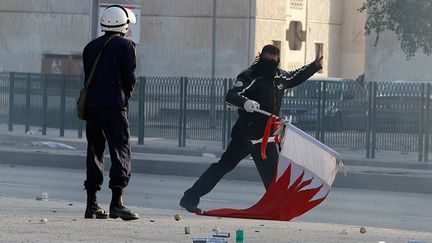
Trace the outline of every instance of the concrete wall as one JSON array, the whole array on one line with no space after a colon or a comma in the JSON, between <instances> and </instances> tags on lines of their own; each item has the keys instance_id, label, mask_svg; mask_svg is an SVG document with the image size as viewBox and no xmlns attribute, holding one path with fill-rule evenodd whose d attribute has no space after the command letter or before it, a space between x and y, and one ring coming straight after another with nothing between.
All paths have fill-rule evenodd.
<instances>
[{"instance_id":1,"label":"concrete wall","mask_svg":"<svg viewBox=\"0 0 432 243\"><path fill-rule=\"evenodd\" d=\"M212 52L212 18L213 0L157 0L143 0L142 16L141 43L139 50L141 73L146 75L157 76L163 75L172 76L211 76ZM234 77L248 65L249 46L253 36L249 34L250 15L254 2L250 0L217 0L216 43L216 67L215 71L216 77Z\"/></svg>"},{"instance_id":2,"label":"concrete wall","mask_svg":"<svg viewBox=\"0 0 432 243\"><path fill-rule=\"evenodd\" d=\"M286 1L276 0L256 0L256 8L255 31L254 56L257 56L261 50L263 46L274 43L272 41L281 41L281 53L284 53L286 50L285 35L285 17ZM281 65L283 68L285 60L283 55L281 55Z\"/></svg>"},{"instance_id":3,"label":"concrete wall","mask_svg":"<svg viewBox=\"0 0 432 243\"><path fill-rule=\"evenodd\" d=\"M306 17L307 7L307 2L303 0L299 0L295 1L290 1L286 8L286 13L285 20L286 18L285 28L287 32L289 30L291 21L297 21L301 22L302 26L302 31L306 31L307 25ZM288 70L293 70L302 66L305 64L305 59L306 47L305 42L302 42L301 50L290 50L289 45L289 41L285 35L286 50L284 54L285 60L283 66Z\"/></svg>"},{"instance_id":4,"label":"concrete wall","mask_svg":"<svg viewBox=\"0 0 432 243\"><path fill-rule=\"evenodd\" d=\"M0 71L37 72L41 72L41 61L43 53L72 54L81 53L89 37L88 28L88 4L82 4L83 0L2 0L0 6L0 21L2 27L0 29L0 49L1 53L0 64Z\"/></svg>"},{"instance_id":5,"label":"concrete wall","mask_svg":"<svg viewBox=\"0 0 432 243\"><path fill-rule=\"evenodd\" d=\"M388 31L380 34L378 45L374 46L375 39L376 35L374 33L366 38L366 48L365 81L371 81L386 82L398 80L419 81L432 81L432 73L431 69L432 65L432 56L427 56L421 53L417 53L415 57L413 57L409 60L407 60L406 55L401 51L400 44L394 32Z\"/></svg>"},{"instance_id":6,"label":"concrete wall","mask_svg":"<svg viewBox=\"0 0 432 243\"><path fill-rule=\"evenodd\" d=\"M310 62L315 58L315 42L324 43L324 71L320 76L355 77L362 73L363 65L362 24L363 19L355 11L362 0L217 0L215 77L234 77L242 70L249 66L262 47L275 41L281 41L281 67L291 70ZM212 30L213 0L142 0L140 44L137 48L138 64L138 74L152 76L211 76L212 66ZM0 7L0 20L2 24L0 31L0 49L2 53L0 61L0 71L40 72L43 54L80 54L89 39L89 2L81 0L2 0ZM301 21L307 34L307 40L303 44L301 50L295 51L289 50L286 34L291 20Z\"/></svg>"},{"instance_id":7,"label":"concrete wall","mask_svg":"<svg viewBox=\"0 0 432 243\"><path fill-rule=\"evenodd\" d=\"M303 30L306 31L306 40L303 44L301 50L288 50L285 54L288 60L285 64L288 69L297 68L314 60L315 56L315 43L322 43L324 46L323 72L315 76L324 76L350 78L354 78L363 73L364 67L364 33L363 28L365 19L364 14L359 14L356 9L361 5L362 0L303 0L305 1L293 0L298 4L288 6L286 17L286 29L288 29L290 21L301 21L303 26ZM299 9L299 3L303 5Z\"/></svg>"},{"instance_id":8,"label":"concrete wall","mask_svg":"<svg viewBox=\"0 0 432 243\"><path fill-rule=\"evenodd\" d=\"M211 76L212 44L212 0L160 0L156 1L148 0L142 0L141 43L137 48L138 63L138 75L165 76ZM2 55L0 62L0 71L41 72L41 62L43 54L80 54L89 39L89 6L88 1L76 0L43 0L39 1L13 0L2 0L0 7L0 20L2 24L0 31L0 48ZM216 77L232 77L248 66L251 58L253 35L253 27L250 15L254 8L254 2L250 0L217 0L216 47Z\"/></svg>"},{"instance_id":9,"label":"concrete wall","mask_svg":"<svg viewBox=\"0 0 432 243\"><path fill-rule=\"evenodd\" d=\"M344 6L343 7L342 37L341 56L341 77L348 78L355 78L364 73L365 67L365 41L364 26L366 19L366 13L359 13L357 10L365 0L351 0L343 2Z\"/></svg>"},{"instance_id":10,"label":"concrete wall","mask_svg":"<svg viewBox=\"0 0 432 243\"><path fill-rule=\"evenodd\" d=\"M340 0L308 0L307 19L307 26L306 59L306 64L314 60L316 55L315 44L318 43L323 43L323 53L324 57L322 74L317 76L325 76L340 77L340 51L337 47L340 45L341 25L342 20L341 17L342 12L339 4Z\"/></svg>"}]
</instances>

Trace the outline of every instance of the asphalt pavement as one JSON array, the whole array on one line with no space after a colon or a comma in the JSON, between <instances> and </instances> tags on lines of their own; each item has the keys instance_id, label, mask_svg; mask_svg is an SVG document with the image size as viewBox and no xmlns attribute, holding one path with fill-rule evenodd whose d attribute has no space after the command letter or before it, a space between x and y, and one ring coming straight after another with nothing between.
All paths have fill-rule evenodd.
<instances>
[{"instance_id":1,"label":"asphalt pavement","mask_svg":"<svg viewBox=\"0 0 432 243\"><path fill-rule=\"evenodd\" d=\"M83 219L82 214L85 207L84 203L65 201L38 201L31 199L0 197L0 215L4 216L0 218L0 241L5 243L24 242L101 242L105 243L130 242L193 242L193 237L211 237L213 229L230 233L230 237L225 239L229 242L236 242L236 230L243 230L243 241L237 242L255 242L326 243L352 242L361 243L380 242L378 243L393 242L405 243L410 242L423 243L430 242L431 232L412 231L365 227L363 231L360 226L302 222L287 222L244 219L233 219L198 216L190 214L181 214L182 218L178 222L174 218L174 214L179 214L179 210L173 210L138 207L131 207L143 217L135 221L122 221L118 219L95 220Z\"/></svg>"},{"instance_id":2,"label":"asphalt pavement","mask_svg":"<svg viewBox=\"0 0 432 243\"><path fill-rule=\"evenodd\" d=\"M79 176L85 168L86 140L77 138L76 131L65 131L65 137L58 137L58 130L50 130L45 137L36 129L32 129L27 135L20 126L10 133L5 125L0 125L0 167L3 171L0 196L0 242L192 242L193 237L210 236L213 228L232 233L228 242L235 242L235 232L239 229L244 230L245 242L431 242L429 203L432 192L432 163L418 162L416 153L377 151L378 159L370 160L364 158L364 151L353 151L333 148L341 154L347 174L340 172L334 182L334 189L325 203L298 219L288 222L236 219L196 216L174 207L170 202L178 203L178 191L182 191L186 185L180 184L177 179L166 179L170 176L183 176L188 186L212 163L217 161L223 150L218 142L189 140L186 148L178 148L176 139L146 138L144 145L138 145L136 138L132 138L133 171L137 185L129 187L130 195L139 195L138 203L131 203L131 207L144 217L138 221L126 222L119 220L85 220L82 216L85 206L82 202L84 195L80 183L68 183L69 174L73 181L84 179ZM226 176L220 186L235 179L240 191L248 195L240 200L254 202L261 183L252 159L244 159L237 168ZM203 206L238 203L245 206L245 201L230 200L231 196L216 188L209 201L203 200ZM45 176L50 193L50 201L38 201L33 198L23 197L22 190L26 190L34 197L34 192L43 190L40 179ZM51 181L59 181L58 198ZM175 199L172 193L164 194L163 185L176 193ZM105 190L103 206L107 208L105 200L109 200L109 193ZM154 191L142 190L146 186L160 188ZM174 214L182 214L182 220L174 220ZM109 170L109 157L107 153L105 170ZM77 192L79 196L71 197L70 191ZM35 175L36 169L24 169L39 167L39 175ZM322 222L309 222L308 217L317 220ZM186 226L190 229L191 234L185 234ZM149 207L150 202L158 206ZM39 178L37 184L33 176ZM231 181L228 188L233 189ZM163 180L157 177L163 174ZM335 221L325 221L330 218Z\"/></svg>"},{"instance_id":3,"label":"asphalt pavement","mask_svg":"<svg viewBox=\"0 0 432 243\"><path fill-rule=\"evenodd\" d=\"M323 203L304 214L288 222L282 221L241 219L199 216L188 213L179 207L178 202L184 189L193 184L194 178L162 175L135 174L132 181L125 191L124 202L141 216L139 220L126 222L119 219L93 220L83 218L85 207L85 193L82 189L83 170L71 169L0 165L0 242L192 242L193 237L210 237L214 228L230 233L229 242L235 242L235 232L240 229L244 232L244 242L402 242L431 242L432 234L431 194L426 194L334 188ZM204 210L224 207L244 208L250 206L258 200L264 191L261 182L222 180L212 192L202 198L200 205ZM103 208L108 209L111 194L105 182L102 190L98 195L98 201ZM177 213L182 218L176 222L174 217ZM186 227L191 234L185 233Z\"/></svg>"},{"instance_id":4,"label":"asphalt pavement","mask_svg":"<svg viewBox=\"0 0 432 243\"><path fill-rule=\"evenodd\" d=\"M333 187L421 193L432 194L432 162L418 162L416 153L407 153L387 151L377 151L377 159L365 159L365 151L359 151L333 148L341 154L346 173L339 172L334 182ZM77 131L65 131L65 137L59 137L57 129L49 130L45 136L36 128L25 134L23 126L15 126L13 132L9 132L6 125L0 123L0 164L61 168L80 169L85 169L86 142L85 138L77 138ZM182 148L178 147L178 141L174 139L150 138L145 139L144 145L137 145L137 139L133 137L131 141L132 149L133 173L138 173L198 177L212 163L217 162L223 151L221 143L213 141L200 141L188 140L186 147ZM251 158L246 158L234 170L226 175L225 179L230 179L250 181L260 181L259 176ZM108 149L106 155L106 171L110 166Z\"/></svg>"}]
</instances>

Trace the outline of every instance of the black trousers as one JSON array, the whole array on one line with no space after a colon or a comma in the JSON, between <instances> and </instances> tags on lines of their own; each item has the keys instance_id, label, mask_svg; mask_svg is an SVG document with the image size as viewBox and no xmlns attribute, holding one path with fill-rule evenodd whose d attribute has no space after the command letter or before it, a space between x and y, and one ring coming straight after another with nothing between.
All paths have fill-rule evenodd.
<instances>
[{"instance_id":1,"label":"black trousers","mask_svg":"<svg viewBox=\"0 0 432 243\"><path fill-rule=\"evenodd\" d=\"M127 111L121 110L96 108L90 106L87 113L86 134L88 143L86 163L87 167L86 174L86 179L84 183L85 189L90 190L100 190L103 182L104 155L105 143L108 142L111 161L109 188L120 187L124 188L128 185L131 174L131 154L129 136L129 125L127 115Z\"/></svg>"},{"instance_id":2,"label":"black trousers","mask_svg":"<svg viewBox=\"0 0 432 243\"><path fill-rule=\"evenodd\" d=\"M211 165L199 178L190 189L186 190L184 194L185 198L191 203L198 205L200 197L204 196L211 191L225 174L226 174L236 167L240 161L250 154L251 154L263 183L266 189L268 188L273 178L276 168L279 156L279 152L275 143L268 143L266 151L267 160L262 160L260 152L261 143L253 145L249 140L245 140L233 139L230 143L218 162Z\"/></svg>"}]
</instances>

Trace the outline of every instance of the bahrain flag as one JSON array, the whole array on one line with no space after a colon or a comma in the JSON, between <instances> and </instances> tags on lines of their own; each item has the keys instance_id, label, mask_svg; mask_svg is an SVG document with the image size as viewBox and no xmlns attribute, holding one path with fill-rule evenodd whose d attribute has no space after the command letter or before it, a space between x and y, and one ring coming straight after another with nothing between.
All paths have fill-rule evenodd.
<instances>
[{"instance_id":1,"label":"bahrain flag","mask_svg":"<svg viewBox=\"0 0 432 243\"><path fill-rule=\"evenodd\" d=\"M212 216L277 220L287 221L303 214L319 204L326 198L329 193L338 169L337 162L340 161L340 155L328 147L291 124L285 124L282 132L281 149L276 173L271 184L260 200L254 205L245 209L234 209L226 208L207 211L202 212L203 215Z\"/></svg>"}]
</instances>

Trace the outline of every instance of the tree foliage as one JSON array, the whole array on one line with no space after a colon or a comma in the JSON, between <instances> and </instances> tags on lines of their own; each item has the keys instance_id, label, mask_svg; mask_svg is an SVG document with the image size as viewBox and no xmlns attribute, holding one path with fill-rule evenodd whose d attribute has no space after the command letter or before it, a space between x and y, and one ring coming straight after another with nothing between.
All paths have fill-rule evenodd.
<instances>
[{"instance_id":1,"label":"tree foliage","mask_svg":"<svg viewBox=\"0 0 432 243\"><path fill-rule=\"evenodd\" d=\"M360 13L366 11L368 15L365 26L365 31L366 35L370 35L372 33L376 33L375 46L378 44L380 33L387 30L393 31L396 35L400 43L400 47L406 55L408 59L413 56L419 51L421 51L427 55L432 53L432 0L366 0L359 9Z\"/></svg>"}]
</instances>

